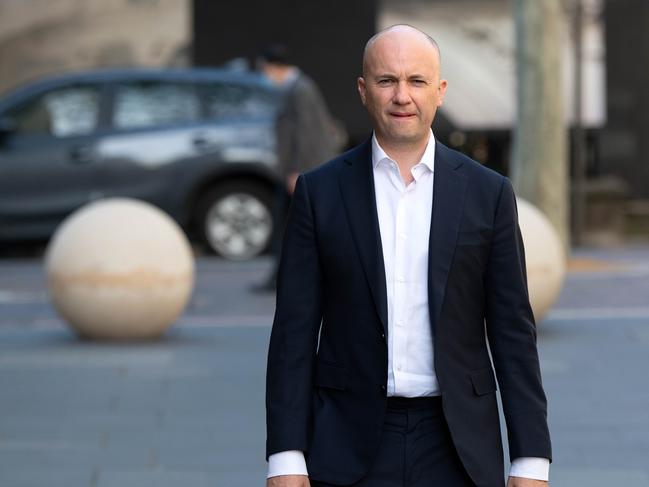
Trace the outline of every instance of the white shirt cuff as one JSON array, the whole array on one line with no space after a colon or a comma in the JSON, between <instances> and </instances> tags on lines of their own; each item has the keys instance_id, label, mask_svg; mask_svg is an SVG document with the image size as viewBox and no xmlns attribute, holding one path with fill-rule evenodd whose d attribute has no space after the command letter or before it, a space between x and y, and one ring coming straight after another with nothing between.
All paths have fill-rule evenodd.
<instances>
[{"instance_id":1,"label":"white shirt cuff","mask_svg":"<svg viewBox=\"0 0 649 487\"><path fill-rule=\"evenodd\" d=\"M511 465L509 476L539 480L544 481L549 481L549 467L550 463L548 459L544 458L530 457L522 457L514 460Z\"/></svg>"},{"instance_id":2,"label":"white shirt cuff","mask_svg":"<svg viewBox=\"0 0 649 487\"><path fill-rule=\"evenodd\" d=\"M306 464L303 452L298 450L290 450L270 455L268 459L268 465L267 478L269 478L281 475L308 475Z\"/></svg>"},{"instance_id":3,"label":"white shirt cuff","mask_svg":"<svg viewBox=\"0 0 649 487\"><path fill-rule=\"evenodd\" d=\"M270 455L268 463L268 467L267 478L282 475L308 475L303 452L298 450L290 450ZM546 481L549 481L549 460L544 458L528 457L524 457L513 460L510 470L510 476Z\"/></svg>"}]
</instances>

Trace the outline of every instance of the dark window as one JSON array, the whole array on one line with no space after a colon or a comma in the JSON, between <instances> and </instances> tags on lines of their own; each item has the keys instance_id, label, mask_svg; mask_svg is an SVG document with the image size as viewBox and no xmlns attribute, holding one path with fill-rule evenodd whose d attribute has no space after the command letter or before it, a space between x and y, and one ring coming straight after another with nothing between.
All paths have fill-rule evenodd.
<instances>
[{"instance_id":1,"label":"dark window","mask_svg":"<svg viewBox=\"0 0 649 487\"><path fill-rule=\"evenodd\" d=\"M92 133L97 127L99 116L99 88L90 86L75 86L51 91L17 107L9 112L9 117L13 120L17 132L23 134L49 134L59 137L82 135Z\"/></svg>"},{"instance_id":2,"label":"dark window","mask_svg":"<svg viewBox=\"0 0 649 487\"><path fill-rule=\"evenodd\" d=\"M251 86L222 83L214 83L206 86L207 114L209 118L220 118L247 117L265 115L274 112L277 101L270 92Z\"/></svg>"},{"instance_id":3,"label":"dark window","mask_svg":"<svg viewBox=\"0 0 649 487\"><path fill-rule=\"evenodd\" d=\"M117 87L113 115L113 125L118 128L139 128L164 125L198 120L200 113L199 101L195 91L191 85L175 83L146 82L123 84Z\"/></svg>"}]
</instances>

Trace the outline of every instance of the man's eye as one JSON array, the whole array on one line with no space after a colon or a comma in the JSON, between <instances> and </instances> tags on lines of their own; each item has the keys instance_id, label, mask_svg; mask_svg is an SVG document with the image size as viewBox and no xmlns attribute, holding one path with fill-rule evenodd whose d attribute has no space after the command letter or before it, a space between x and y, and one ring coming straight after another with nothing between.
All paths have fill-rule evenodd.
<instances>
[{"instance_id":1,"label":"man's eye","mask_svg":"<svg viewBox=\"0 0 649 487\"><path fill-rule=\"evenodd\" d=\"M381 85L388 85L392 83L392 80L388 79L380 79L379 81L378 79L378 84Z\"/></svg>"},{"instance_id":2,"label":"man's eye","mask_svg":"<svg viewBox=\"0 0 649 487\"><path fill-rule=\"evenodd\" d=\"M418 85L425 85L426 83L426 81L421 79L416 79L412 81L413 84Z\"/></svg>"}]
</instances>

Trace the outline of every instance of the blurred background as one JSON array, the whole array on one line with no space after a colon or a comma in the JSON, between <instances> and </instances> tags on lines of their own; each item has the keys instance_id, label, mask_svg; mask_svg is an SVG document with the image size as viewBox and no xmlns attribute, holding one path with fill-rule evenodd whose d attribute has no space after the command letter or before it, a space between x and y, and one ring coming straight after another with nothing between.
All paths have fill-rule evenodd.
<instances>
[{"instance_id":1,"label":"blurred background","mask_svg":"<svg viewBox=\"0 0 649 487\"><path fill-rule=\"evenodd\" d=\"M237 71L253 70L255 58L268 42L280 42L288 47L292 61L317 82L334 117L346 127L349 147L362 140L369 134L369 123L354 89L363 43L376 29L398 22L412 23L435 35L444 52L443 73L450 83L446 102L434 128L438 139L507 175L511 172L512 131L517 121L516 87L515 22L512 3L506 0L459 1L357 0L345 5L283 1L263 2L221 2L173 0L21 1L3 0L0 4L0 91L4 96L31 81L86 69L135 67L164 68L220 66ZM583 178L583 208L572 237L585 244L618 243L646 238L649 233L649 199L646 160L649 150L645 135L649 125L644 88L648 76L642 62L628 62L630 48L642 58L648 41L644 29L646 2L583 0L577 13L576 1L562 1L560 51L563 112L570 140L568 166L572 179ZM191 121L195 114L187 113L148 122L150 126ZM83 131L98 138L90 146L100 144L105 126L98 120L96 126ZM12 145L21 146L20 140L4 140L1 158L11 157ZM12 217L11 210L4 209L9 203L1 202L0 217ZM11 111L5 100L3 123L7 123ZM580 98L579 116L575 116L575 96ZM266 175L258 180L268 186L273 177ZM131 93L131 103L147 103ZM180 105L186 101L181 93L174 95ZM581 34L576 44L577 20ZM103 97L95 103L111 103ZM81 152L93 149L82 145Z\"/></svg>"},{"instance_id":2,"label":"blurred background","mask_svg":"<svg viewBox=\"0 0 649 487\"><path fill-rule=\"evenodd\" d=\"M275 136L279 91L257 71L259 51L271 43L284 44L292 62L316 82L348 148L365 140L372 130L356 91L364 44L378 29L397 23L409 23L434 36L442 50L442 75L450 82L446 101L433 126L436 138L514 180L517 191L547 214L564 245L567 272L557 301L539 321L539 343L555 447L553 486L649 485L649 384L645 376L649 361L649 101L649 2L642 0L375 0L332 1L260 0L221 3L207 0L0 0L0 486L91 486L206 485L222 487L262 485L264 473L264 362L273 309L273 295L253 293L249 288L272 271L271 249L277 186L281 179ZM190 240L196 263L195 284L187 306L172 328L154 342L124 344L80 341L53 308L44 262L47 242L67 216L87 203L121 195L147 201L171 216ZM541 188L533 191L524 183L530 167L543 174L544 163L523 163L526 117L539 118L557 100L554 126L561 135L536 134L538 147L557 146L559 176L539 177ZM554 90L526 105L524 88L551 50L557 61L550 69L557 79ZM536 66L520 52L534 23L555 32L530 50L540 57ZM526 8L545 3L559 5L525 24ZM543 193L560 187L560 195L547 199ZM556 206L565 217L551 216Z\"/></svg>"}]
</instances>

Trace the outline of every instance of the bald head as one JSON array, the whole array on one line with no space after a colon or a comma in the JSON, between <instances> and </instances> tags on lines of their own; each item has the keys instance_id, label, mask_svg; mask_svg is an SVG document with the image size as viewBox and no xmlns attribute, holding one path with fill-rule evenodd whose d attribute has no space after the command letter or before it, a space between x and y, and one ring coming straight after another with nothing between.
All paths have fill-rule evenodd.
<instances>
[{"instance_id":1,"label":"bald head","mask_svg":"<svg viewBox=\"0 0 649 487\"><path fill-rule=\"evenodd\" d=\"M377 141L388 154L399 154L412 162L421 158L430 136L431 126L438 107L442 105L448 81L440 78L440 64L439 49L436 42L428 35L409 25L395 25L380 32L370 39L366 46L363 59L363 76L357 79L357 86L361 99L372 120Z\"/></svg>"},{"instance_id":2,"label":"bald head","mask_svg":"<svg viewBox=\"0 0 649 487\"><path fill-rule=\"evenodd\" d=\"M375 45L381 40L386 38L395 37L409 38L414 40L419 39L426 42L431 45L434 50L438 66L441 61L441 52L438 44L433 38L424 32L408 24L397 24L386 28L378 32L367 41L363 53L363 76L366 75L368 64L372 56Z\"/></svg>"}]
</instances>

